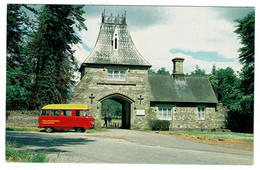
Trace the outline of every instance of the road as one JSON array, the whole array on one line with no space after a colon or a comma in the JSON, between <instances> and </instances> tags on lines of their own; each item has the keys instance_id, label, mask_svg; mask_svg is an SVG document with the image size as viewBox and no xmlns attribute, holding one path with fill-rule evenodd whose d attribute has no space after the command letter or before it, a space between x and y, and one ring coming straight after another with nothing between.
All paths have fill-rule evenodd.
<instances>
[{"instance_id":1,"label":"road","mask_svg":"<svg viewBox=\"0 0 260 170\"><path fill-rule=\"evenodd\" d=\"M107 163L152 164L186 164L227 165L249 165L253 164L253 152L219 147L200 143L170 135L153 134L149 133L131 130L111 129L107 132L87 133L63 132L48 133L42 132L18 132L6 131L6 141L16 141L19 147L30 148L37 152L40 151L47 151L51 162L76 163Z\"/></svg>"}]
</instances>

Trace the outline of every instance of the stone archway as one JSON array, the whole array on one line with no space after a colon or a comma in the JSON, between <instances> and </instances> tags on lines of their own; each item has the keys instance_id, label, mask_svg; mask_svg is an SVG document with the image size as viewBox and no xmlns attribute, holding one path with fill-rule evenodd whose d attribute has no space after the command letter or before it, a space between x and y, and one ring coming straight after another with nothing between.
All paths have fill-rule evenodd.
<instances>
[{"instance_id":1,"label":"stone archway","mask_svg":"<svg viewBox=\"0 0 260 170\"><path fill-rule=\"evenodd\" d=\"M102 107L102 102L108 99L111 99L121 104L122 106L122 127L120 128L126 129L130 129L131 127L131 123L133 120L133 106L134 100L122 94L116 93L112 93L114 94L110 94L102 98L98 101L100 106ZM100 110L100 118L101 116L101 108Z\"/></svg>"}]
</instances>

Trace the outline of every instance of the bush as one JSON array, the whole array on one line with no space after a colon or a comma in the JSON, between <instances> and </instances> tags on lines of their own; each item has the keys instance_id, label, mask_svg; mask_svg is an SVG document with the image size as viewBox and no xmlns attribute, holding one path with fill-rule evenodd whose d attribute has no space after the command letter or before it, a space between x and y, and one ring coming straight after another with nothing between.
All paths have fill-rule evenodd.
<instances>
[{"instance_id":1,"label":"bush","mask_svg":"<svg viewBox=\"0 0 260 170\"><path fill-rule=\"evenodd\" d=\"M228 129L229 129L233 132L254 133L253 132L253 126L254 118L252 114L245 113L240 110L230 110L228 113L227 121L227 125Z\"/></svg>"},{"instance_id":2,"label":"bush","mask_svg":"<svg viewBox=\"0 0 260 170\"><path fill-rule=\"evenodd\" d=\"M158 130L165 131L169 130L170 122L171 121L163 120L151 120L149 123L150 128L153 130Z\"/></svg>"}]
</instances>

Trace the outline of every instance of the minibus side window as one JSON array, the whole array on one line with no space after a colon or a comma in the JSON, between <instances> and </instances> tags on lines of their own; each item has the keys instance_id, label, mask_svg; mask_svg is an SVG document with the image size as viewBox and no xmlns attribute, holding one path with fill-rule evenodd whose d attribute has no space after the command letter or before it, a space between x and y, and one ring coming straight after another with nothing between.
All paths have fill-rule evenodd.
<instances>
[{"instance_id":1,"label":"minibus side window","mask_svg":"<svg viewBox=\"0 0 260 170\"><path fill-rule=\"evenodd\" d=\"M41 116L48 116L49 114L49 110L42 110L41 112Z\"/></svg>"},{"instance_id":2,"label":"minibus side window","mask_svg":"<svg viewBox=\"0 0 260 170\"><path fill-rule=\"evenodd\" d=\"M86 112L88 116L93 116L91 115L89 110L86 110Z\"/></svg>"},{"instance_id":3,"label":"minibus side window","mask_svg":"<svg viewBox=\"0 0 260 170\"><path fill-rule=\"evenodd\" d=\"M72 116L72 110L61 110L61 116Z\"/></svg>"},{"instance_id":4,"label":"minibus side window","mask_svg":"<svg viewBox=\"0 0 260 170\"><path fill-rule=\"evenodd\" d=\"M84 110L76 110L76 116L86 116L86 111Z\"/></svg>"},{"instance_id":5,"label":"minibus side window","mask_svg":"<svg viewBox=\"0 0 260 170\"><path fill-rule=\"evenodd\" d=\"M50 116L59 116L59 110L50 110Z\"/></svg>"}]
</instances>

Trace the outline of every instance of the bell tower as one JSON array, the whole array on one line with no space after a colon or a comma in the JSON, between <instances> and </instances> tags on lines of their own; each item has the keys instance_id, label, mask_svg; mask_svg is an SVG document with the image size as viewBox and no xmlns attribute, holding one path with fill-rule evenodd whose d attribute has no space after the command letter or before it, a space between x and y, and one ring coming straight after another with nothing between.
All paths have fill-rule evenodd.
<instances>
[{"instance_id":1,"label":"bell tower","mask_svg":"<svg viewBox=\"0 0 260 170\"><path fill-rule=\"evenodd\" d=\"M90 105L90 110L99 125L101 124L101 108L103 101L110 99L122 104L122 128L133 129L143 129L148 126L147 121L147 117L150 107L150 87L148 81L148 70L151 66L138 51L133 42L126 23L126 13L123 15L106 15L104 10L102 17L102 22L98 36L93 50L82 64L80 68L81 74L81 80L74 91L71 103L82 103Z\"/></svg>"}]
</instances>

